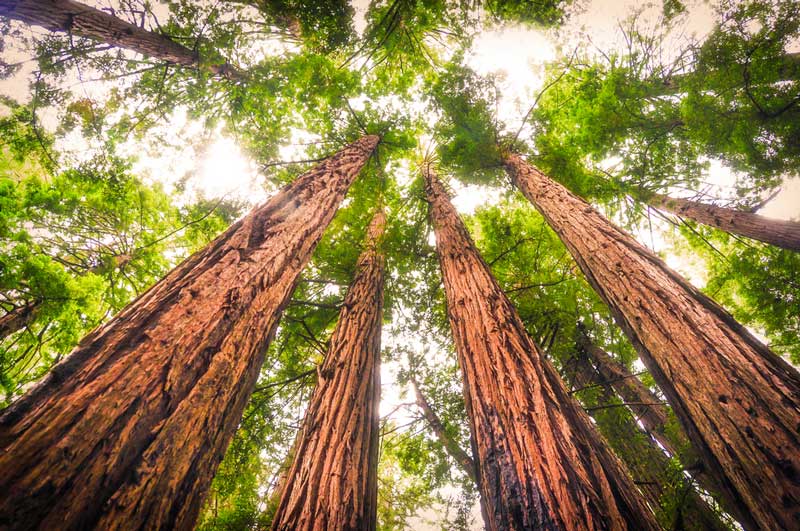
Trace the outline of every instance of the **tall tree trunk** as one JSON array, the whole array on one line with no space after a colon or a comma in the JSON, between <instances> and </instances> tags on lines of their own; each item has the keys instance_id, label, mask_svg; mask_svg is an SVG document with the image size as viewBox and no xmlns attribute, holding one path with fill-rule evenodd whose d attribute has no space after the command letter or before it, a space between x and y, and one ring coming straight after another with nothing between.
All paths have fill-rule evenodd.
<instances>
[{"instance_id":1,"label":"tall tree trunk","mask_svg":"<svg viewBox=\"0 0 800 531\"><path fill-rule=\"evenodd\" d=\"M564 242L592 286L606 302L672 406L687 435L703 457L708 470L722 489L721 495L730 502L725 506L738 509L734 514L747 528L769 530L798 528L800 520L800 374L751 335L725 311L666 266L661 260L583 201L514 154L506 157L506 166L516 186L533 203Z\"/></svg>"},{"instance_id":2,"label":"tall tree trunk","mask_svg":"<svg viewBox=\"0 0 800 531\"><path fill-rule=\"evenodd\" d=\"M738 514L742 512L735 506L731 505L728 499L722 496L722 488L716 481L716 477L709 473L701 456L683 431L674 426L668 426L669 414L667 408L659 403L660 399L621 363L615 360L606 352L591 341L583 332L579 340L579 345L605 383L615 390L617 394L629 407L646 432L673 456L679 458L686 470L703 489L715 496L730 514Z\"/></svg>"},{"instance_id":3,"label":"tall tree trunk","mask_svg":"<svg viewBox=\"0 0 800 531\"><path fill-rule=\"evenodd\" d=\"M432 408L426 398L421 391L413 375L410 380L415 394L415 402L421 410L428 424L447 453L458 463L460 467L475 484L478 484L475 468L475 464L472 458L462 449L460 445L447 434L445 427L438 415Z\"/></svg>"},{"instance_id":4,"label":"tall tree trunk","mask_svg":"<svg viewBox=\"0 0 800 531\"><path fill-rule=\"evenodd\" d=\"M773 219L750 212L736 210L679 198L673 198L658 194L654 194L646 201L652 206L715 228L734 234L747 237L786 249L800 252L800 222Z\"/></svg>"},{"instance_id":5,"label":"tall tree trunk","mask_svg":"<svg viewBox=\"0 0 800 531\"><path fill-rule=\"evenodd\" d=\"M380 341L383 306L384 260L380 247L386 217L378 210L370 225L365 249L359 258L356 275L349 289L304 420L302 436L286 481L272 526L273 530L287 531L310 530L375 531L377 516L378 410L380 399Z\"/></svg>"},{"instance_id":6,"label":"tall tree trunk","mask_svg":"<svg viewBox=\"0 0 800 531\"><path fill-rule=\"evenodd\" d=\"M189 258L105 325L90 333L39 385L0 414L0 527L10 529L110 530L115 529L191 529L213 475L234 432L257 379L265 352L299 275L349 187L379 141L377 136L366 136L310 170L245 217L201 251Z\"/></svg>"},{"instance_id":7,"label":"tall tree trunk","mask_svg":"<svg viewBox=\"0 0 800 531\"><path fill-rule=\"evenodd\" d=\"M728 529L719 516L687 481L670 470L671 466L670 459L654 441L638 427L630 415L618 413L617 406L612 388L604 376L596 371L585 354L570 358L564 369L565 378L575 390L590 387L599 388L596 406L591 413L602 433L606 436L610 446L626 465L636 483L645 495L651 506L664 508L665 496L682 497L674 499L668 508L671 512L663 514L665 528L686 531L723 531Z\"/></svg>"},{"instance_id":8,"label":"tall tree trunk","mask_svg":"<svg viewBox=\"0 0 800 531\"><path fill-rule=\"evenodd\" d=\"M39 303L33 301L28 302L9 311L0 317L0 340L4 339L25 327L34 320Z\"/></svg>"},{"instance_id":9,"label":"tall tree trunk","mask_svg":"<svg viewBox=\"0 0 800 531\"><path fill-rule=\"evenodd\" d=\"M517 313L492 276L486 263L482 260L438 179L425 168L426 189L445 289L449 319L463 375L466 406L475 440L473 454L476 463L481 494L487 510L487 528L493 531L540 529L546 530L659 529L654 519L623 467L594 429L589 418L567 392L556 372L527 334Z\"/></svg>"},{"instance_id":10,"label":"tall tree trunk","mask_svg":"<svg viewBox=\"0 0 800 531\"><path fill-rule=\"evenodd\" d=\"M97 40L114 46L131 50L144 55L182 66L193 67L200 67L202 62L197 52L175 42L166 36L148 31L105 12L72 0L0 0L0 15L21 21L30 25L40 26L52 32L65 32ZM242 74L229 64L202 65L215 74L234 79L242 78Z\"/></svg>"},{"instance_id":11,"label":"tall tree trunk","mask_svg":"<svg viewBox=\"0 0 800 531\"><path fill-rule=\"evenodd\" d=\"M621 363L615 360L607 353L583 334L579 341L579 345L606 384L613 388L616 392L626 403L647 433L672 455L678 456L682 454L682 449L690 444L684 433L680 431L669 430L667 425L669 416L667 408L658 402L661 400ZM714 492L710 485L703 485L708 490ZM696 462L684 463L691 468Z\"/></svg>"}]
</instances>

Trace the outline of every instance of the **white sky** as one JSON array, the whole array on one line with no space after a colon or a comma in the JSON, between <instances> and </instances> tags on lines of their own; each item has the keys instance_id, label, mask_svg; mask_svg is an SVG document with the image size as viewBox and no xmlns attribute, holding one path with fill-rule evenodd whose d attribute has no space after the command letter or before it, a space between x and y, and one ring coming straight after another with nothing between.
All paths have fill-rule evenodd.
<instances>
[{"instance_id":1,"label":"white sky","mask_svg":"<svg viewBox=\"0 0 800 531\"><path fill-rule=\"evenodd\" d=\"M199 124L189 121L178 108L172 118L170 142L174 146L144 146L134 141L124 147L128 153L138 155L136 171L171 188L181 179L187 176L189 196L202 195L209 199L227 195L255 204L264 200L266 196L257 166L245 156L233 140L224 136L220 130L204 131ZM513 131L518 126L521 116L542 84L543 62L555 59L558 48L556 36L517 26L498 31L487 31L478 38L467 58L467 63L480 74L501 73L499 116ZM640 2L636 0L607 0L591 2L585 11L575 16L560 30L562 49L568 51L577 35L586 33L599 48L621 47L622 39L617 26ZM472 213L479 205L497 202L502 192L495 189L453 183L456 194L453 201L460 213ZM796 179L786 183L781 194L761 211L765 215L781 218L800 217L800 180ZM400 390L392 385L397 367L387 364L383 366L384 398L380 413L386 414L400 403ZM704 2L693 6L687 30L701 36L710 30L710 9ZM28 65L21 76L0 82L0 91L24 101L29 99L25 78L32 65ZM697 266L670 254L667 262L690 277L695 282L702 282L702 273ZM708 179L719 184L722 190L731 186L732 178L725 168L715 165ZM363 16L368 0L355 0L356 27L360 32L364 26ZM96 83L82 87L87 97L101 97L104 88ZM414 526L420 530L437 528L423 522L433 514L427 513ZM280 156L291 160L297 153L291 148L286 148ZM205 138L202 147L185 142L191 138ZM640 241L651 246L650 234L638 234ZM657 250L663 247L663 239L656 237L653 241ZM275 47L265 46L263 53L275 53ZM298 132L294 141L307 137L308 133ZM399 340L384 334L386 344ZM416 338L401 338L403 342L418 343ZM408 413L398 412L398 423ZM68 144L59 146L67 150L75 147ZM475 522L480 522L479 512Z\"/></svg>"}]
</instances>

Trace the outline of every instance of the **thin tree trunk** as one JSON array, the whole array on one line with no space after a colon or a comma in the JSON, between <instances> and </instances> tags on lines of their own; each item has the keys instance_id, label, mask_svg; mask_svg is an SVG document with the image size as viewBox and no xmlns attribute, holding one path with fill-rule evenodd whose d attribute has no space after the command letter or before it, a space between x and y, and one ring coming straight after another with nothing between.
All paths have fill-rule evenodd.
<instances>
[{"instance_id":1,"label":"thin tree trunk","mask_svg":"<svg viewBox=\"0 0 800 531\"><path fill-rule=\"evenodd\" d=\"M475 468L475 464L472 458L463 450L459 444L448 435L442 421L430 405L428 401L419 388L418 384L413 376L410 379L415 395L415 400L422 412L428 424L447 453L458 463L460 467L475 484L478 484Z\"/></svg>"},{"instance_id":2,"label":"thin tree trunk","mask_svg":"<svg viewBox=\"0 0 800 531\"><path fill-rule=\"evenodd\" d=\"M33 321L36 315L36 311L40 304L36 302L29 302L17 307L0 316L0 341L25 327Z\"/></svg>"},{"instance_id":3,"label":"thin tree trunk","mask_svg":"<svg viewBox=\"0 0 800 531\"><path fill-rule=\"evenodd\" d=\"M358 261L356 275L349 289L303 423L303 431L292 466L289 471L272 526L273 530L287 531L310 530L375 531L377 515L377 481L380 386L380 341L383 306L384 260L379 248L386 221L382 211L378 211L369 226L366 246Z\"/></svg>"},{"instance_id":4,"label":"thin tree trunk","mask_svg":"<svg viewBox=\"0 0 800 531\"><path fill-rule=\"evenodd\" d=\"M607 353L596 345L583 334L579 341L579 345L592 362L603 381L608 383L627 404L653 404L651 405L634 405L629 407L647 432L665 448L670 454L678 455L681 444L672 437L667 435L668 412L666 406L658 404L660 399L623 365L615 360Z\"/></svg>"},{"instance_id":5,"label":"thin tree trunk","mask_svg":"<svg viewBox=\"0 0 800 531\"><path fill-rule=\"evenodd\" d=\"M208 68L212 73L232 79L238 79L242 77L241 73L229 64L203 65L200 57L197 52L175 42L166 36L148 31L105 12L72 0L0 0L0 15L41 27L54 32L65 32L97 40L118 47L128 49L167 62L183 66Z\"/></svg>"},{"instance_id":6,"label":"thin tree trunk","mask_svg":"<svg viewBox=\"0 0 800 531\"><path fill-rule=\"evenodd\" d=\"M274 487L267 500L266 505L266 513L272 514L274 520L274 514L278 507L287 481L288 475L294 461L303 433L302 424L290 448L281 464Z\"/></svg>"},{"instance_id":7,"label":"thin tree trunk","mask_svg":"<svg viewBox=\"0 0 800 531\"><path fill-rule=\"evenodd\" d=\"M0 414L0 527L13 530L44 529L76 530L103 529L191 529L213 475L234 432L257 379L265 352L299 275L349 187L377 144L378 137L366 136L310 170L245 217L201 251L189 258L105 325L90 333L39 385Z\"/></svg>"},{"instance_id":8,"label":"thin tree trunk","mask_svg":"<svg viewBox=\"0 0 800 531\"><path fill-rule=\"evenodd\" d=\"M606 302L672 406L687 435L703 457L707 470L715 478L736 517L749 529L796 529L800 522L800 376L797 371L753 337L725 311L666 266L661 260L581 200L512 153L506 159L506 166L515 184L540 212L563 241L592 286Z\"/></svg>"},{"instance_id":9,"label":"thin tree trunk","mask_svg":"<svg viewBox=\"0 0 800 531\"><path fill-rule=\"evenodd\" d=\"M682 500L673 500L678 506L669 505L671 514L664 514L662 518L669 517L671 521L663 522L666 528L687 531L723 531L728 529L719 516L698 493L689 482L670 473L670 459L654 441L638 427L631 416L618 414L607 409L597 409L592 415L602 433L606 435L609 444L626 465L634 480L646 497L651 506L664 508L665 495L672 496L683 494ZM614 392L606 377L592 366L590 359L583 356L576 356L569 361L564 370L567 382L571 383L573 388L598 387L600 392L596 402L600 408L614 405Z\"/></svg>"},{"instance_id":10,"label":"thin tree trunk","mask_svg":"<svg viewBox=\"0 0 800 531\"><path fill-rule=\"evenodd\" d=\"M0 317L0 340L2 340L32 323L36 317L37 310L41 307L41 302L37 301L30 301L7 312ZM113 257L115 268L120 268L127 264L130 260L129 255L121 255ZM92 268L87 272L98 274L105 265L101 264Z\"/></svg>"},{"instance_id":11,"label":"thin tree trunk","mask_svg":"<svg viewBox=\"0 0 800 531\"><path fill-rule=\"evenodd\" d=\"M668 452L679 459L687 471L702 488L716 497L731 514L740 512L724 497L720 499L722 490L715 477L707 471L703 460L684 432L676 426L668 426L669 413L664 405L659 404L660 399L622 364L615 360L606 352L591 341L583 332L579 340L579 345L591 361L598 373L629 407L646 432Z\"/></svg>"},{"instance_id":12,"label":"thin tree trunk","mask_svg":"<svg viewBox=\"0 0 800 531\"><path fill-rule=\"evenodd\" d=\"M800 251L800 222L773 219L750 212L736 210L679 198L673 198L658 194L654 194L646 201L652 206L715 228L734 234L750 238L793 251Z\"/></svg>"},{"instance_id":13,"label":"thin tree trunk","mask_svg":"<svg viewBox=\"0 0 800 531\"><path fill-rule=\"evenodd\" d=\"M594 429L589 418L567 392L556 372L527 334L518 314L502 291L477 251L441 184L429 168L425 168L426 189L445 289L449 319L463 375L466 406L474 437L473 456L476 462L481 494L487 510L487 528L493 531L540 529L546 530L659 529L654 519L623 467Z\"/></svg>"}]
</instances>

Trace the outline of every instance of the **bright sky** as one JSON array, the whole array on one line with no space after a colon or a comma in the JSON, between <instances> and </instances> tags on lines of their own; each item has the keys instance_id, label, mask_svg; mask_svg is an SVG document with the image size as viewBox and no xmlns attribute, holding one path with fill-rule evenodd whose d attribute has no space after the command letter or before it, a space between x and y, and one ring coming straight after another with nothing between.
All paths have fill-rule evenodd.
<instances>
[{"instance_id":1,"label":"bright sky","mask_svg":"<svg viewBox=\"0 0 800 531\"><path fill-rule=\"evenodd\" d=\"M170 187L186 178L188 194L214 198L227 195L255 204L264 200L266 196L257 166L245 156L233 140L224 136L220 130L205 131L200 124L188 120L179 108L171 118L167 145L145 146L133 141L125 147L128 153L138 155L136 171ZM476 41L467 58L468 64L481 74L501 73L499 116L513 131L518 127L521 117L541 86L544 62L554 59L557 53L556 36L521 27L511 27L500 31L486 31ZM599 48L620 47L623 41L618 28L619 22L642 4L637 0L606 0L591 2L585 11L574 16L560 32L563 49L567 52L577 35L585 33ZM781 218L800 217L800 179L787 182L781 194L763 209L763 215ZM498 201L501 192L478 186L465 186L454 183L456 194L453 202L461 213L470 213L480 205ZM400 390L392 385L397 367L386 364L383 371L384 397L380 412L385 415L400 403ZM687 31L702 35L710 29L710 7L701 2L692 6ZM19 76L0 82L0 91L24 101L29 99L26 77L33 65L29 64ZM702 274L696 266L674 256L667 256L668 263L687 274L694 282L702 282ZM732 185L732 176L717 163L708 178L724 190ZM359 31L364 27L363 15L370 0L355 0L356 26ZM87 97L99 97L105 91L99 83L88 83L83 88ZM288 146L280 156L291 160L298 152ZM418 529L435 529L424 522L429 513L419 521ZM639 234L640 242L651 245L650 235ZM655 237L652 242L658 250L663 246L663 240ZM70 150L78 147L67 142L59 148ZM186 143L186 138L203 139L199 144ZM384 333L384 339L387 344L398 340ZM303 132L297 132L294 142L309 135ZM262 53L275 53L274 47L265 46ZM419 342L413 338L402 338L414 344ZM402 422L402 411L398 416L398 422Z\"/></svg>"}]
</instances>

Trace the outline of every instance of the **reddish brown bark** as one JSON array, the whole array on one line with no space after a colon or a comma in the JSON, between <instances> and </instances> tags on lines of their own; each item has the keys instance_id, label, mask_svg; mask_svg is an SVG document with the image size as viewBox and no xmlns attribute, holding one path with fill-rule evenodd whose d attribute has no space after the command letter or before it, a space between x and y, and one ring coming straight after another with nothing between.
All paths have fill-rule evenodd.
<instances>
[{"instance_id":1,"label":"reddish brown bark","mask_svg":"<svg viewBox=\"0 0 800 531\"><path fill-rule=\"evenodd\" d=\"M369 227L366 246L358 261L356 275L349 289L303 423L303 431L271 528L282 531L323 531L331 529L347 531L371 531L375 529L377 513L378 409L380 398L380 341L383 306L384 259L379 247L385 224L384 214L379 210Z\"/></svg>"},{"instance_id":2,"label":"reddish brown bark","mask_svg":"<svg viewBox=\"0 0 800 531\"><path fill-rule=\"evenodd\" d=\"M196 52L160 34L148 31L105 12L72 0L0 0L0 15L21 21L30 25L40 26L52 32L67 32L72 34L97 40L118 47L127 49L174 64L191 67L201 67L201 59ZM203 65L215 74L231 78L241 78L242 74L229 64Z\"/></svg>"},{"instance_id":3,"label":"reddish brown bark","mask_svg":"<svg viewBox=\"0 0 800 531\"><path fill-rule=\"evenodd\" d=\"M506 159L506 166L517 187L538 209L565 244L595 290L603 298L667 398L695 448L702 454L706 468L719 484L728 506L740 509L736 515L748 528L769 530L798 528L800 522L800 374L757 340L720 307L667 267L663 262L583 201L512 153Z\"/></svg>"},{"instance_id":4,"label":"reddish brown bark","mask_svg":"<svg viewBox=\"0 0 800 531\"><path fill-rule=\"evenodd\" d=\"M36 315L36 311L39 306L36 302L30 302L17 307L0 316L0 340L1 340L25 327L32 322Z\"/></svg>"},{"instance_id":5,"label":"reddish brown bark","mask_svg":"<svg viewBox=\"0 0 800 531\"><path fill-rule=\"evenodd\" d=\"M555 530L634 529L638 530L659 529L654 519L623 467L594 429L589 418L566 391L558 375L527 334L517 313L492 276L488 267L479 255L440 182L426 169L426 189L445 289L449 319L463 375L466 406L475 442L473 454L476 463L481 494L486 508L487 526L492 531L534 529Z\"/></svg>"},{"instance_id":6,"label":"reddish brown bark","mask_svg":"<svg viewBox=\"0 0 800 531\"><path fill-rule=\"evenodd\" d=\"M592 366L590 359L580 355L574 357L566 364L564 372L566 379L574 389L598 388L596 404L592 416L614 451L626 465L634 480L652 507L663 507L666 501L671 512L662 512L660 518L665 528L686 531L723 531L728 529L719 516L687 481L670 472L670 459L658 445L646 434L640 430L631 416L616 414L615 408L620 404L614 400L614 393L607 379ZM672 495L674 500L664 499Z\"/></svg>"},{"instance_id":7,"label":"reddish brown bark","mask_svg":"<svg viewBox=\"0 0 800 531\"><path fill-rule=\"evenodd\" d=\"M379 140L368 135L298 178L168 275L109 322L93 332L35 388L0 414L0 528L10 529L191 529L207 488L238 423L256 381L265 352L297 278L351 184Z\"/></svg>"},{"instance_id":8,"label":"reddish brown bark","mask_svg":"<svg viewBox=\"0 0 800 531\"><path fill-rule=\"evenodd\" d=\"M673 198L657 194L652 194L647 202L652 206L715 228L734 234L747 237L786 249L800 252L800 222L780 220L765 217L754 213L715 206L685 199Z\"/></svg>"},{"instance_id":9,"label":"reddish brown bark","mask_svg":"<svg viewBox=\"0 0 800 531\"><path fill-rule=\"evenodd\" d=\"M436 437L447 453L458 463L460 467L475 484L478 484L475 468L475 464L472 458L463 450L459 444L448 435L444 425L441 420L419 388L418 384L413 377L410 379L415 395L415 402L421 410L429 426L436 436Z\"/></svg>"}]
</instances>

